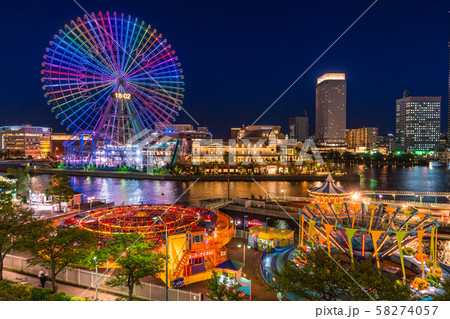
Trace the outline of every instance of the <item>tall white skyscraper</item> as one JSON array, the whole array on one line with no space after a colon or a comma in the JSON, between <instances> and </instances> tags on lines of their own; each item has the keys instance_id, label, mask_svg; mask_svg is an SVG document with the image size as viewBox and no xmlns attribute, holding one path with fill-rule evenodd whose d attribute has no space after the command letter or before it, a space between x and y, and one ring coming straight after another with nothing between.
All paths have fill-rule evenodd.
<instances>
[{"instance_id":1,"label":"tall white skyscraper","mask_svg":"<svg viewBox=\"0 0 450 319\"><path fill-rule=\"evenodd\" d=\"M396 130L397 148L402 151L409 152L425 152L434 150L440 139L440 119L441 97L416 97L408 96L405 90L404 97L396 100Z\"/></svg>"},{"instance_id":2,"label":"tall white skyscraper","mask_svg":"<svg viewBox=\"0 0 450 319\"><path fill-rule=\"evenodd\" d=\"M317 79L316 94L316 139L319 144L331 146L337 146L345 144L346 118L346 79L344 73L327 73Z\"/></svg>"}]
</instances>

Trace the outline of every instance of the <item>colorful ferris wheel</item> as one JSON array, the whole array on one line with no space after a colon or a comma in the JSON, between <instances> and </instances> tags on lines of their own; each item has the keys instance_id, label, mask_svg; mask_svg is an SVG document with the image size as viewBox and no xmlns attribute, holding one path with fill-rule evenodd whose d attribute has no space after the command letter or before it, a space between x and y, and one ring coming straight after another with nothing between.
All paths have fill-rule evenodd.
<instances>
[{"instance_id":1,"label":"colorful ferris wheel","mask_svg":"<svg viewBox=\"0 0 450 319\"><path fill-rule=\"evenodd\" d=\"M170 123L174 121L181 107L184 89L182 70L174 51L160 33L143 22L120 15L99 12L73 20L57 32L46 51L42 67L44 95L51 109L67 128L76 134L85 131L96 131L102 133L115 142L123 144L135 135L145 130L157 131L163 129Z\"/></svg>"}]
</instances>

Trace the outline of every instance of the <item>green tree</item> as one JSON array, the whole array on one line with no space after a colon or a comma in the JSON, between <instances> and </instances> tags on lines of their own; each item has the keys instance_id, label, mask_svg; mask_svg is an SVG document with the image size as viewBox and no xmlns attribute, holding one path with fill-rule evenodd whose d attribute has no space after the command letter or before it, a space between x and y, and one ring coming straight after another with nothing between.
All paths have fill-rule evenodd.
<instances>
[{"instance_id":1,"label":"green tree","mask_svg":"<svg viewBox=\"0 0 450 319\"><path fill-rule=\"evenodd\" d=\"M27 196L27 192L29 189L28 185L29 179L29 175L28 171L29 171L28 165L25 169L23 168L8 168L7 171L7 175L12 176L15 178L15 184L14 189L15 193L18 198L26 198Z\"/></svg>"},{"instance_id":2,"label":"green tree","mask_svg":"<svg viewBox=\"0 0 450 319\"><path fill-rule=\"evenodd\" d=\"M105 249L111 257L120 267L119 272L110 280L105 283L109 286L120 286L125 285L128 289L128 299L132 300L135 285L142 285L140 280L145 277L150 276L154 277L164 269L165 263L165 254L155 252L155 247L152 243L148 242L143 238L136 234L122 234L116 236L101 249Z\"/></svg>"},{"instance_id":3,"label":"green tree","mask_svg":"<svg viewBox=\"0 0 450 319\"><path fill-rule=\"evenodd\" d=\"M62 210L61 205L62 202L69 202L73 198L74 192L73 187L70 180L70 177L64 174L57 174L53 175L49 184L50 188L45 190L45 196L52 196L52 203L59 203L59 212L63 211Z\"/></svg>"},{"instance_id":4,"label":"green tree","mask_svg":"<svg viewBox=\"0 0 450 319\"><path fill-rule=\"evenodd\" d=\"M229 160L230 154L228 151L225 151L223 155L223 160L225 164L229 164Z\"/></svg>"},{"instance_id":5,"label":"green tree","mask_svg":"<svg viewBox=\"0 0 450 319\"><path fill-rule=\"evenodd\" d=\"M207 297L212 300L219 301L238 301L242 300L239 290L239 284L234 284L230 286L223 283L219 282L217 274L214 270L213 275L210 279L206 281L206 285L208 290Z\"/></svg>"},{"instance_id":6,"label":"green tree","mask_svg":"<svg viewBox=\"0 0 450 319\"><path fill-rule=\"evenodd\" d=\"M92 250L95 249L95 239L91 232L74 228L68 228L48 226L39 238L36 238L35 242L28 247L33 257L26 261L31 265L39 265L46 269L48 269L52 283L52 288L53 292L57 292L56 276L65 269L80 266Z\"/></svg>"},{"instance_id":7,"label":"green tree","mask_svg":"<svg viewBox=\"0 0 450 319\"><path fill-rule=\"evenodd\" d=\"M32 210L14 207L12 203L13 194L15 186L14 183L1 179L0 180L0 280L2 280L3 262L7 254L13 251L18 251L25 250L31 239L45 227L46 223L45 221L34 218Z\"/></svg>"},{"instance_id":8,"label":"green tree","mask_svg":"<svg viewBox=\"0 0 450 319\"><path fill-rule=\"evenodd\" d=\"M361 263L356 261L352 267L341 255L333 255L334 260L328 256L326 252L321 249L314 249L306 254L307 262L303 267L299 267L292 262L288 262L280 272L274 272L277 277L276 285L276 289L293 293L300 299L329 301L346 300L414 300L413 293L407 284L400 282L395 278L391 276L385 276L374 266L370 260ZM346 269L347 273L343 270Z\"/></svg>"},{"instance_id":9,"label":"green tree","mask_svg":"<svg viewBox=\"0 0 450 319\"><path fill-rule=\"evenodd\" d=\"M328 172L332 172L333 166L334 165L332 160L330 159L329 159L326 164L326 168Z\"/></svg>"}]
</instances>

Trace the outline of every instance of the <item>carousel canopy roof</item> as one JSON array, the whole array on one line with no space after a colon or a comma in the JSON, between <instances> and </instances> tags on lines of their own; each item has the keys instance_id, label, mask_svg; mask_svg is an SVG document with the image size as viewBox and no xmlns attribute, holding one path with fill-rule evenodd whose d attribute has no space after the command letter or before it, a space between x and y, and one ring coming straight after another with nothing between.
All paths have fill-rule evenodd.
<instances>
[{"instance_id":1,"label":"carousel canopy roof","mask_svg":"<svg viewBox=\"0 0 450 319\"><path fill-rule=\"evenodd\" d=\"M215 266L216 269L221 269L233 271L239 271L244 265L243 263L230 259L228 259L224 261Z\"/></svg>"},{"instance_id":2,"label":"carousel canopy roof","mask_svg":"<svg viewBox=\"0 0 450 319\"><path fill-rule=\"evenodd\" d=\"M331 174L329 174L325 181L325 183L319 187L314 189L309 190L309 192L314 193L329 194L338 195L342 194L343 195L350 194L341 188L335 185L335 182Z\"/></svg>"}]
</instances>

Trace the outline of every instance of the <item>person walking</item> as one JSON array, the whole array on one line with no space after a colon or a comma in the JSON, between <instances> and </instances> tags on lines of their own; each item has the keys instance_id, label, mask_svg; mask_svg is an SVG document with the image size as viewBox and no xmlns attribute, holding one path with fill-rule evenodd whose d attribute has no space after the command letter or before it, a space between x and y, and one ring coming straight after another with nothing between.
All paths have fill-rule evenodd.
<instances>
[{"instance_id":1,"label":"person walking","mask_svg":"<svg viewBox=\"0 0 450 319\"><path fill-rule=\"evenodd\" d=\"M42 288L45 288L45 284L47 280L46 271L43 269L39 272L38 277L39 278Z\"/></svg>"}]
</instances>

